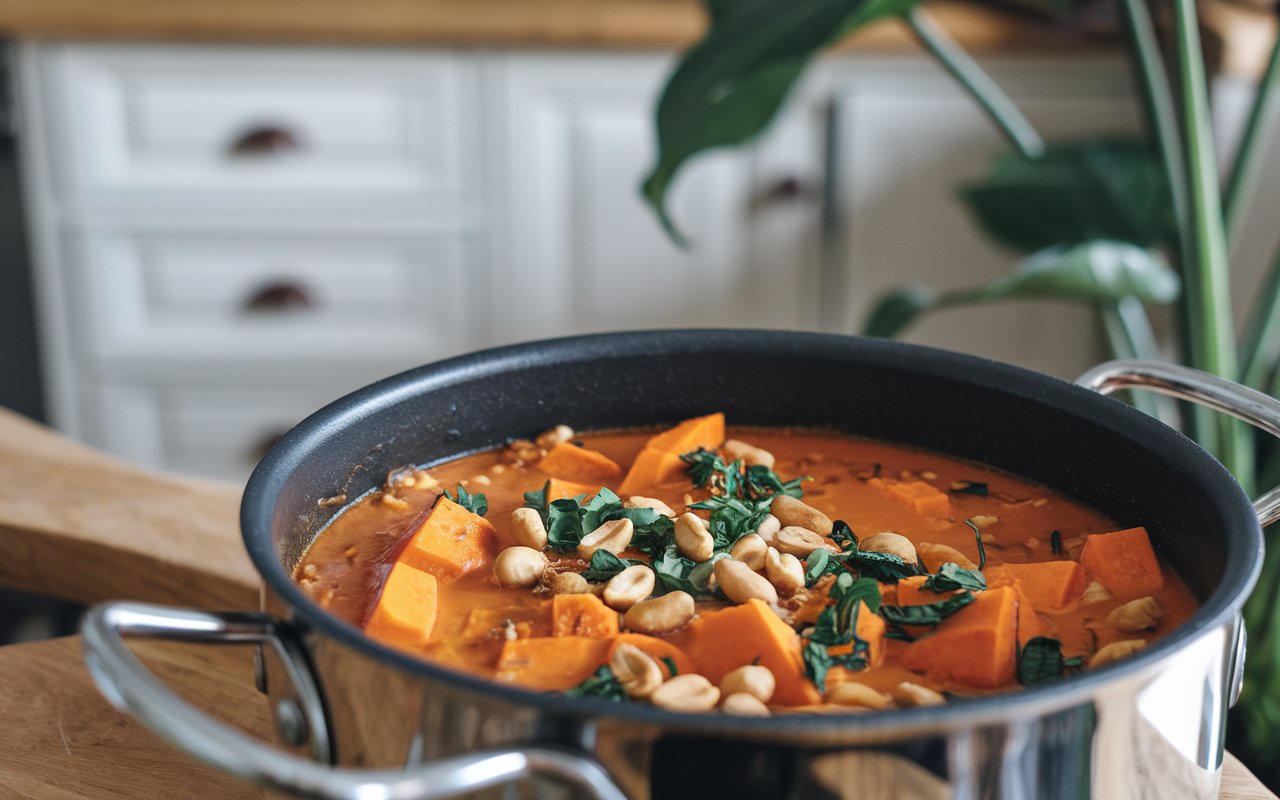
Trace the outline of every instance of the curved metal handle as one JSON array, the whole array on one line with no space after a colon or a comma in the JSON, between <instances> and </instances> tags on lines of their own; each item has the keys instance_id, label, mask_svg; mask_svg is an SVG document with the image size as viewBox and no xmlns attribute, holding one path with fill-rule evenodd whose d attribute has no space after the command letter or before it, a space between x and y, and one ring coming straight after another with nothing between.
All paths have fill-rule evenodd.
<instances>
[{"instance_id":1,"label":"curved metal handle","mask_svg":"<svg viewBox=\"0 0 1280 800\"><path fill-rule=\"evenodd\" d=\"M1079 377L1076 383L1105 395L1121 389L1145 389L1210 408L1249 423L1280 439L1280 401L1261 392L1198 370L1170 363L1145 360L1117 360L1094 367ZM1254 509L1261 525L1265 527L1280 519L1280 486L1268 491L1255 500Z\"/></svg>"},{"instance_id":2,"label":"curved metal handle","mask_svg":"<svg viewBox=\"0 0 1280 800\"><path fill-rule=\"evenodd\" d=\"M577 786L600 800L626 800L602 766L581 754L546 747L494 750L462 755L406 770L356 770L330 767L331 754L320 696L301 642L289 624L269 614L250 612L209 612L120 601L96 606L88 612L82 624L86 663L98 688L115 707L134 716L153 731L197 759L267 787L323 800L438 800L537 775ZM124 644L126 635L194 642L257 643L274 647L295 685L316 762L271 747L191 706L154 677Z\"/></svg>"}]
</instances>

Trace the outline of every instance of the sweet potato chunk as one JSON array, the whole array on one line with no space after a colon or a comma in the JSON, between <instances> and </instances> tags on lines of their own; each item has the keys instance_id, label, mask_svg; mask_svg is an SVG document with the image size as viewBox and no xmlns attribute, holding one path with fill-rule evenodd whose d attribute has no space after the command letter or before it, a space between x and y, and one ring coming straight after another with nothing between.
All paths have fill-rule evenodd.
<instances>
[{"instance_id":1,"label":"sweet potato chunk","mask_svg":"<svg viewBox=\"0 0 1280 800\"><path fill-rule=\"evenodd\" d=\"M899 580L897 586L897 604L902 606L923 605L943 601L956 594L958 590L940 593L923 588L929 576L925 575L918 575Z\"/></svg>"},{"instance_id":2,"label":"sweet potato chunk","mask_svg":"<svg viewBox=\"0 0 1280 800\"><path fill-rule=\"evenodd\" d=\"M552 477L547 488L547 499L548 503L556 500L572 498L585 494L588 498L598 493L600 486L596 485L579 483Z\"/></svg>"},{"instance_id":3,"label":"sweet potato chunk","mask_svg":"<svg viewBox=\"0 0 1280 800\"><path fill-rule=\"evenodd\" d=\"M688 480L684 477L688 466L677 454L646 447L638 455L628 471L619 489L619 494L626 496L641 494L657 486L683 481L687 486Z\"/></svg>"},{"instance_id":4,"label":"sweet potato chunk","mask_svg":"<svg viewBox=\"0 0 1280 800\"><path fill-rule=\"evenodd\" d=\"M950 499L946 493L923 481L889 481L879 478L872 478L866 482L868 484L899 504L924 516L945 518L951 514Z\"/></svg>"},{"instance_id":5,"label":"sweet potato chunk","mask_svg":"<svg viewBox=\"0 0 1280 800\"><path fill-rule=\"evenodd\" d=\"M719 447L725 440L725 419L723 413L717 412L712 414L683 421L672 428L654 436L646 444L646 448L679 455L702 448L713 450Z\"/></svg>"},{"instance_id":6,"label":"sweet potato chunk","mask_svg":"<svg viewBox=\"0 0 1280 800\"><path fill-rule=\"evenodd\" d=\"M417 652L426 644L434 627L438 610L437 579L433 574L421 571L403 562L394 563L364 628L367 634L381 642L399 648Z\"/></svg>"},{"instance_id":7,"label":"sweet potato chunk","mask_svg":"<svg viewBox=\"0 0 1280 800\"><path fill-rule=\"evenodd\" d=\"M518 606L499 608L473 608L468 614L462 637L467 640L504 637L508 620L518 638L544 637L550 635L551 629L549 609L545 603L534 607Z\"/></svg>"},{"instance_id":8,"label":"sweet potato chunk","mask_svg":"<svg viewBox=\"0 0 1280 800\"><path fill-rule=\"evenodd\" d=\"M1060 610L1081 596L1090 581L1078 563L1066 560L1018 564L1012 563L991 567L985 572L990 586L1010 585L1015 581L1019 582L1022 590L1036 610L1051 611Z\"/></svg>"},{"instance_id":9,"label":"sweet potato chunk","mask_svg":"<svg viewBox=\"0 0 1280 800\"><path fill-rule=\"evenodd\" d=\"M577 446L569 442L558 442L548 452L537 464L538 468L549 476L581 484L592 484L596 487L616 482L622 478L622 469L617 463L600 452Z\"/></svg>"},{"instance_id":10,"label":"sweet potato chunk","mask_svg":"<svg viewBox=\"0 0 1280 800\"><path fill-rule=\"evenodd\" d=\"M581 683L606 661L606 655L611 641L590 637L566 636L509 640L504 644L497 662L496 680L514 683L529 688L548 691L564 691Z\"/></svg>"},{"instance_id":11,"label":"sweet potato chunk","mask_svg":"<svg viewBox=\"0 0 1280 800\"><path fill-rule=\"evenodd\" d=\"M790 627L775 615L768 605L757 599L751 599L747 603L710 612L695 619L690 625L685 649L700 673L716 684L731 670L754 662L768 667L774 674L777 684L773 701L785 705L806 705L818 702L819 696L816 689L804 674L800 638Z\"/></svg>"},{"instance_id":12,"label":"sweet potato chunk","mask_svg":"<svg viewBox=\"0 0 1280 800\"><path fill-rule=\"evenodd\" d=\"M418 569L441 578L455 577L487 566L493 558L495 530L488 521L445 497L441 497L406 545L398 560Z\"/></svg>"},{"instance_id":13,"label":"sweet potato chunk","mask_svg":"<svg viewBox=\"0 0 1280 800\"><path fill-rule=\"evenodd\" d=\"M669 669L662 659L670 658L675 665L679 674L684 674L696 672L693 663L681 649L661 638L635 633L622 633L615 637L606 655L606 660L612 658L614 651L622 644L631 644L654 658L662 666L665 677L672 677Z\"/></svg>"},{"instance_id":14,"label":"sweet potato chunk","mask_svg":"<svg viewBox=\"0 0 1280 800\"><path fill-rule=\"evenodd\" d=\"M1012 587L1003 587L976 593L973 603L948 617L930 633L913 642L903 651L902 662L907 668L927 674L932 678L978 688L993 689L1008 685L1014 681L1017 650L1016 630L1018 611L1017 595Z\"/></svg>"},{"instance_id":15,"label":"sweet potato chunk","mask_svg":"<svg viewBox=\"0 0 1280 800\"><path fill-rule=\"evenodd\" d=\"M604 604L597 596L590 594L564 594L555 596L552 600L552 636L557 637L579 636L601 639L611 639L619 633L618 613Z\"/></svg>"},{"instance_id":16,"label":"sweet potato chunk","mask_svg":"<svg viewBox=\"0 0 1280 800\"><path fill-rule=\"evenodd\" d=\"M1098 581L1114 596L1124 598L1133 598L1155 593L1164 586L1164 579L1145 528L1138 527L1109 533L1088 535L1081 554L1081 564L1087 575Z\"/></svg>"}]
</instances>

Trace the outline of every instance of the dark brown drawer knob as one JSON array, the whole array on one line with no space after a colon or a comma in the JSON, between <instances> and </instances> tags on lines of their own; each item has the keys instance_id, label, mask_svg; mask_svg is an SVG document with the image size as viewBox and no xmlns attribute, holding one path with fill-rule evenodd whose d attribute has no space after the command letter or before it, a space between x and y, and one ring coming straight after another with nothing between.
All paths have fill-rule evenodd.
<instances>
[{"instance_id":1,"label":"dark brown drawer knob","mask_svg":"<svg viewBox=\"0 0 1280 800\"><path fill-rule=\"evenodd\" d=\"M275 126L262 126L249 129L239 136L230 147L231 154L238 156L258 156L281 155L301 150L301 142L297 135L286 128Z\"/></svg>"},{"instance_id":2,"label":"dark brown drawer knob","mask_svg":"<svg viewBox=\"0 0 1280 800\"><path fill-rule=\"evenodd\" d=\"M262 286L243 303L243 307L246 312L285 312L306 310L315 306L311 295L304 286L290 282L274 282Z\"/></svg>"}]
</instances>

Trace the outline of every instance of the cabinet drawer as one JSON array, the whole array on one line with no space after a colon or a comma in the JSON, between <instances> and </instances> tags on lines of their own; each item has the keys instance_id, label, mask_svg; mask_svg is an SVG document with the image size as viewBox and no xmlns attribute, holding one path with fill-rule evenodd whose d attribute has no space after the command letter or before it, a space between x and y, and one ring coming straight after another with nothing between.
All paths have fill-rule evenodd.
<instances>
[{"instance_id":1,"label":"cabinet drawer","mask_svg":"<svg viewBox=\"0 0 1280 800\"><path fill-rule=\"evenodd\" d=\"M370 202L387 211L435 204L445 209L466 195L465 143L475 138L462 55L281 48L74 44L48 47L40 64L53 98L51 133L66 152L54 161L64 199L80 204L154 208L271 209L282 214L322 206L368 210Z\"/></svg>"},{"instance_id":2,"label":"cabinet drawer","mask_svg":"<svg viewBox=\"0 0 1280 800\"><path fill-rule=\"evenodd\" d=\"M285 238L86 234L69 236L66 241L74 312L81 322L77 344L85 358L103 365L126 359L153 361L166 367L208 361L243 363L284 360L335 363L370 360L411 366L469 348L476 319L463 305L467 246L460 240L392 240L371 237L323 238L308 236Z\"/></svg>"}]
</instances>

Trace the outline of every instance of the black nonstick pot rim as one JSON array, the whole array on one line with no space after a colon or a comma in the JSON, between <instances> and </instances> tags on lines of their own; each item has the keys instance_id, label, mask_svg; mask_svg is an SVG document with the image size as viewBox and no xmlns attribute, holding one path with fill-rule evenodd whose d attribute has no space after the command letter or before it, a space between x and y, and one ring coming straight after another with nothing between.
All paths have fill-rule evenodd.
<instances>
[{"instance_id":1,"label":"black nonstick pot rim","mask_svg":"<svg viewBox=\"0 0 1280 800\"><path fill-rule=\"evenodd\" d=\"M631 332L570 337L495 348L431 364L384 379L340 399L311 415L278 441L257 466L246 487L240 511L245 546L267 586L290 607L298 622L374 659L442 685L559 715L665 725L713 735L774 737L838 730L869 734L968 727L991 721L1042 716L1089 700L1100 687L1119 679L1159 669L1157 664L1202 635L1230 623L1257 580L1261 565L1262 534L1249 498L1221 464L1184 435L1125 404L1052 377L986 359L896 342L838 335L770 331L701 329ZM303 466L324 441L360 419L393 414L398 403L421 394L447 391L451 386L517 369L663 352L691 356L728 349L748 352L783 351L888 363L915 373L997 385L1001 392L1078 415L1122 440L1148 447L1173 462L1192 465L1197 479L1220 506L1225 526L1221 540L1230 542L1220 583L1188 621L1135 656L1105 667L1032 688L959 701L940 706L845 715L782 714L764 719L715 714L675 714L643 704L626 704L526 690L437 666L375 642L355 627L325 612L300 589L282 565L271 535L277 501L289 475Z\"/></svg>"}]
</instances>

